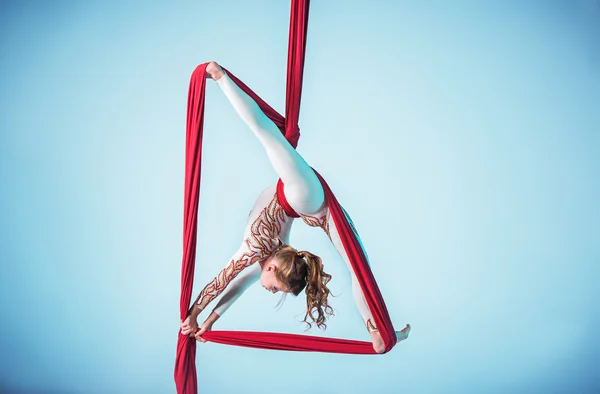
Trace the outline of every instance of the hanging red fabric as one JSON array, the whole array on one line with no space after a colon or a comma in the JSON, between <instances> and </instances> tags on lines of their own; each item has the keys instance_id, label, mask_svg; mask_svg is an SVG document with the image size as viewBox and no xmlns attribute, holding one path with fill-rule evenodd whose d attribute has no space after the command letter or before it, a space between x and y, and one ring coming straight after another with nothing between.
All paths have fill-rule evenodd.
<instances>
[{"instance_id":1,"label":"hanging red fabric","mask_svg":"<svg viewBox=\"0 0 600 394\"><path fill-rule=\"evenodd\" d=\"M187 317L191 300L195 265L200 178L206 78L206 63L197 67L192 74L189 88L187 114L184 207L184 226L180 310L181 321ZM293 146L297 146L299 135L298 123L308 20L309 0L292 0L289 41L286 98L286 117L281 116L228 70L229 77L256 102L264 113L275 123ZM324 179L317 173L325 192L325 198L336 227L375 322L385 343L386 352L392 349L396 343L395 331L383 299L359 241L344 211ZM296 351L312 351L357 354L375 354L371 342L269 332L223 331L216 330L203 334L206 340L218 343L257 348ZM174 375L178 394L197 394L197 379L195 362L196 340L183 335L179 331Z\"/></svg>"}]
</instances>

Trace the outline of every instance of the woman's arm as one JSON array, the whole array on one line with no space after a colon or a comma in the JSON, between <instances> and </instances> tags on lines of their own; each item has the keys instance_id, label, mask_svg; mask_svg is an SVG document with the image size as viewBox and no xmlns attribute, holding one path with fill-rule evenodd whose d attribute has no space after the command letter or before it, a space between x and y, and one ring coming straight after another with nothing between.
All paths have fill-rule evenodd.
<instances>
[{"instance_id":1,"label":"woman's arm","mask_svg":"<svg viewBox=\"0 0 600 394\"><path fill-rule=\"evenodd\" d=\"M247 268L237 277L223 290L222 295L212 312L206 320L212 323L219 319L240 296L254 283L259 280L261 271L259 264L254 264ZM190 314L194 319L203 311L198 307L196 307L191 310Z\"/></svg>"},{"instance_id":2,"label":"woman's arm","mask_svg":"<svg viewBox=\"0 0 600 394\"><path fill-rule=\"evenodd\" d=\"M221 298L212 312L200 327L194 325L194 331L189 328L190 332L195 332L196 339L202 342L207 342L201 337L204 332L212 330L212 326L225 312L243 293L249 286L259 280L261 271L259 264L255 264L243 271L243 273L233 280L229 286L224 290ZM188 324L197 322L197 317L199 313L199 308L194 308L190 316Z\"/></svg>"},{"instance_id":3,"label":"woman's arm","mask_svg":"<svg viewBox=\"0 0 600 394\"><path fill-rule=\"evenodd\" d=\"M261 272L261 268L259 264L254 264L247 268L224 290L211 315L217 315L216 320L220 315L221 317L249 287L260 279Z\"/></svg>"},{"instance_id":4,"label":"woman's arm","mask_svg":"<svg viewBox=\"0 0 600 394\"><path fill-rule=\"evenodd\" d=\"M200 336L202 333L211 329L213 323L220 317L219 313L213 311L203 324L200 330L198 329L197 316L204 310L208 304L222 293L241 271L258 261L259 257L249 249L247 242L244 242L240 248L232 257L230 261L227 265L212 281L207 284L198 296L190 308L186 319L181 322L181 331L183 335ZM234 286L230 292L229 303L227 300L219 303L215 309L220 308L221 314L240 296L234 294L250 285ZM245 285L248 280L241 280Z\"/></svg>"},{"instance_id":5,"label":"woman's arm","mask_svg":"<svg viewBox=\"0 0 600 394\"><path fill-rule=\"evenodd\" d=\"M189 313L195 319L208 305L211 302L222 293L235 278L245 269L249 267L259 260L259 257L249 249L245 241L238 251L232 257L230 261L225 268L221 270L219 274L210 282L203 289L194 302ZM238 285L233 289L233 293L239 290L248 286L247 279L242 281L246 286L241 287ZM231 303L224 302L216 307L222 306L221 311L223 312ZM213 319L218 319L218 313L217 316L212 316ZM239 295L236 297L230 297L238 299Z\"/></svg>"}]
</instances>

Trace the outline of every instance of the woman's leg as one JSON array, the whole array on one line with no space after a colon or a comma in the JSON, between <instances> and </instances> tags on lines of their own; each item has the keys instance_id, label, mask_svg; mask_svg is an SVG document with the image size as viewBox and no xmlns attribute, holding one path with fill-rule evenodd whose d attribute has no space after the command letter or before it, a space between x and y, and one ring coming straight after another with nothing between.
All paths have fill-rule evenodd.
<instances>
[{"instance_id":1,"label":"woman's leg","mask_svg":"<svg viewBox=\"0 0 600 394\"><path fill-rule=\"evenodd\" d=\"M284 184L286 198L291 206L296 212L306 215L311 215L318 211L324 202L324 192L320 182L315 173L302 157L288 142L278 128L260 109L254 100L238 87L216 63L211 63L207 68L207 74L210 69L211 77L215 80L238 114L254 133L262 144L274 169Z\"/></svg>"},{"instance_id":2,"label":"woman's leg","mask_svg":"<svg viewBox=\"0 0 600 394\"><path fill-rule=\"evenodd\" d=\"M377 328L357 278L352 267L349 257L345 250L338 229L334 222L330 217L329 222L329 235L332 242L348 268L351 278L353 297L358 310L365 324L365 326L371 337L374 349L378 353L382 353L385 349L385 344ZM407 338L411 328L409 324L400 331L396 331L396 335L397 341L401 341ZM355 230L355 234L365 255L368 265L370 262L359 235ZM354 226L348 213L344 210L345 215L347 220Z\"/></svg>"},{"instance_id":3,"label":"woman's leg","mask_svg":"<svg viewBox=\"0 0 600 394\"><path fill-rule=\"evenodd\" d=\"M373 318L359 283L351 264L350 259L344 248L339 232L335 223L332 219L330 219L329 230L329 236L334 246L342 258L347 267L351 277L351 281L353 297L358 310L364 322L367 329L369 329L369 323L374 324ZM367 259L367 262L370 266L370 262L363 245L358 234L354 232L358 239ZM349 222L352 223L351 219L346 211L344 209L344 214Z\"/></svg>"}]
</instances>

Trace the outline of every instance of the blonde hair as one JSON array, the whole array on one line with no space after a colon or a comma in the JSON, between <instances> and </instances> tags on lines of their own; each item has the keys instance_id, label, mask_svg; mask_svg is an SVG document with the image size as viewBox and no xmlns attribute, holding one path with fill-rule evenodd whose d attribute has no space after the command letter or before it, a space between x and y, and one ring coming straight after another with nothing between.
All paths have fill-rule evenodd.
<instances>
[{"instance_id":1,"label":"blonde hair","mask_svg":"<svg viewBox=\"0 0 600 394\"><path fill-rule=\"evenodd\" d=\"M331 280L332 276L323 271L323 264L321 258L307 251L299 251L290 246L282 243L271 255L277 262L278 269L275 272L276 278L280 281L288 288L290 292L296 296L306 287L306 292L307 310L303 321L308 325L307 329L312 326L311 322L316 323L318 328L325 330L327 325L325 323L326 317L334 315L333 309L328 303L328 298L330 291L326 285Z\"/></svg>"}]
</instances>

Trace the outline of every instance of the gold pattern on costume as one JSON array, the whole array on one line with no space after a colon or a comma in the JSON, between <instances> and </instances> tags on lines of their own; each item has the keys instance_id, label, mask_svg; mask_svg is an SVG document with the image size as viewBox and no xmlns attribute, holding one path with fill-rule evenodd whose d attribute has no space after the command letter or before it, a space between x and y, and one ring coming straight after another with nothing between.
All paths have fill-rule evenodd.
<instances>
[{"instance_id":1,"label":"gold pattern on costume","mask_svg":"<svg viewBox=\"0 0 600 394\"><path fill-rule=\"evenodd\" d=\"M278 245L279 235L281 231L282 224L285 220L284 210L279 203L276 193L273 199L268 206L263 209L257 218L251 225L251 234L245 241L248 251L243 254L237 259L232 259L228 265L204 288L194 303L201 311L223 291L234 278L244 269L257 262L264 260L269 257L274 250Z\"/></svg>"},{"instance_id":2,"label":"gold pattern on costume","mask_svg":"<svg viewBox=\"0 0 600 394\"><path fill-rule=\"evenodd\" d=\"M250 250L262 257L267 259L278 245L278 241L281 230L282 224L286 219L284 211L277 198L277 194L275 194L270 204L263 210L255 221L251 224L251 236L245 241Z\"/></svg>"},{"instance_id":3,"label":"gold pattern on costume","mask_svg":"<svg viewBox=\"0 0 600 394\"><path fill-rule=\"evenodd\" d=\"M305 224L312 227L319 227L323 229L330 239L329 226L329 224L327 220L327 213L325 213L319 218L314 216L306 215L300 215L302 218Z\"/></svg>"},{"instance_id":4,"label":"gold pattern on costume","mask_svg":"<svg viewBox=\"0 0 600 394\"><path fill-rule=\"evenodd\" d=\"M371 321L370 317L366 322L367 329L369 333L374 332L378 332L378 330Z\"/></svg>"}]
</instances>

